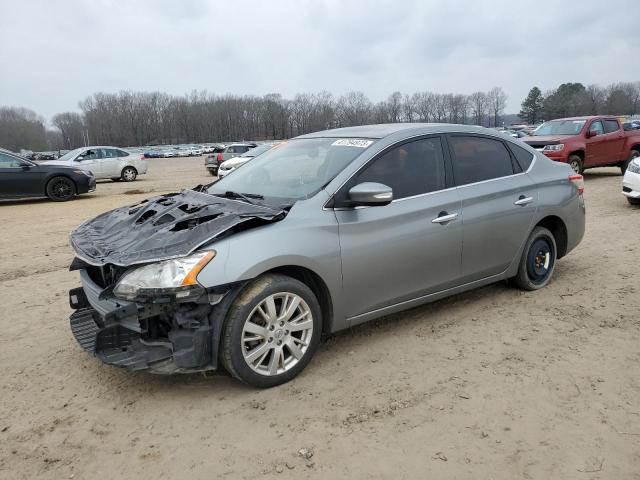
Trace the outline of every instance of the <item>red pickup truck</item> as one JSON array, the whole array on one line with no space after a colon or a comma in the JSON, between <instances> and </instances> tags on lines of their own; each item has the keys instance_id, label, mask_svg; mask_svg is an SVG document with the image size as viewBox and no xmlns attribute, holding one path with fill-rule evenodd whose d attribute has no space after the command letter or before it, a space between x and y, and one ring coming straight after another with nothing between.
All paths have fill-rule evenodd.
<instances>
[{"instance_id":1,"label":"red pickup truck","mask_svg":"<svg viewBox=\"0 0 640 480\"><path fill-rule=\"evenodd\" d=\"M568 163L576 173L582 174L585 169L596 167L611 166L618 166L624 174L630 161L640 155L640 130L625 131L617 118L610 116L587 116L559 119L546 122L533 132L532 136L524 137L520 139L553 160Z\"/></svg>"}]
</instances>

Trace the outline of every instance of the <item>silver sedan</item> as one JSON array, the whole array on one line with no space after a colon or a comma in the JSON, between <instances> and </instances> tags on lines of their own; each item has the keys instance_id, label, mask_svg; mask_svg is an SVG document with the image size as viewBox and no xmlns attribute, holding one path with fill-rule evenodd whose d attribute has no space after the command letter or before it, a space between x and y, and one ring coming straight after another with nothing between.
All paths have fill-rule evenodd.
<instances>
[{"instance_id":1,"label":"silver sedan","mask_svg":"<svg viewBox=\"0 0 640 480\"><path fill-rule=\"evenodd\" d=\"M77 257L71 268L79 271L82 286L71 291L71 326L81 346L104 362L137 370L165 373L224 369L236 378L256 387L269 387L291 380L303 370L317 349L322 335L342 330L367 321L505 279L525 290L538 290L550 282L557 262L579 244L586 228L582 177L565 164L557 163L516 140L487 129L457 125L391 124L329 130L295 138L261 155L228 176L208 186L153 198L140 204L117 209L86 222L72 233L71 242Z\"/></svg>"}]
</instances>

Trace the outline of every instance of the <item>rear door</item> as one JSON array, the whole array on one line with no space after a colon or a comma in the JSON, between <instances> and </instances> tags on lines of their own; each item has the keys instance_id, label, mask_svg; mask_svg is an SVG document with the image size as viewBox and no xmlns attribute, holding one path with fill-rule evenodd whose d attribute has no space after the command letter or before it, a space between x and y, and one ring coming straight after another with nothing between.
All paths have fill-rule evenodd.
<instances>
[{"instance_id":1,"label":"rear door","mask_svg":"<svg viewBox=\"0 0 640 480\"><path fill-rule=\"evenodd\" d=\"M337 208L335 212L339 225L344 290L349 292L345 305L347 316L351 318L382 308L448 288L456 282L460 273L461 236L460 202L455 188L447 188L445 151L440 136L433 136L395 146L373 159L347 182L337 195L336 205L348 198L348 189L362 182L378 182L393 188L394 200L388 205L371 207ZM450 220L439 222L438 217L446 217Z\"/></svg>"},{"instance_id":2,"label":"rear door","mask_svg":"<svg viewBox=\"0 0 640 480\"><path fill-rule=\"evenodd\" d=\"M100 166L101 176L111 178L120 177L122 168L122 161L120 151L116 149L108 148L100 149Z\"/></svg>"},{"instance_id":3,"label":"rear door","mask_svg":"<svg viewBox=\"0 0 640 480\"><path fill-rule=\"evenodd\" d=\"M462 270L460 283L464 284L502 273L511 264L528 234L537 204L537 190L531 180L502 140L481 135L451 134L447 138L452 156L454 177L461 203L463 236L462 243Z\"/></svg>"},{"instance_id":4,"label":"rear door","mask_svg":"<svg viewBox=\"0 0 640 480\"><path fill-rule=\"evenodd\" d=\"M616 119L604 119L603 121L606 141L607 143L606 154L607 156L606 161L608 163L613 163L624 159L625 135L619 123Z\"/></svg>"}]
</instances>

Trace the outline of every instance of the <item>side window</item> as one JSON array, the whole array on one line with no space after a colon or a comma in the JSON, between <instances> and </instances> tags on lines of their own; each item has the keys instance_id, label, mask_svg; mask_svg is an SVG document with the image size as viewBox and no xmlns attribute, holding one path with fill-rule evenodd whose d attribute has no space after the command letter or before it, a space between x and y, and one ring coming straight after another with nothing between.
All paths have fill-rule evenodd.
<instances>
[{"instance_id":1,"label":"side window","mask_svg":"<svg viewBox=\"0 0 640 480\"><path fill-rule=\"evenodd\" d=\"M516 145L512 143L509 143L509 147L510 147L518 163L524 172L527 170L531 164L533 160L533 154L525 149Z\"/></svg>"},{"instance_id":2,"label":"side window","mask_svg":"<svg viewBox=\"0 0 640 480\"><path fill-rule=\"evenodd\" d=\"M236 147L236 153L244 153L249 150L249 148L245 146L238 146L240 147Z\"/></svg>"},{"instance_id":3,"label":"side window","mask_svg":"<svg viewBox=\"0 0 640 480\"><path fill-rule=\"evenodd\" d=\"M455 135L450 137L450 141L454 156L454 174L457 186L459 186L486 180L508 176L514 174L514 170L508 150L502 142L494 139L474 136L461 136Z\"/></svg>"},{"instance_id":4,"label":"side window","mask_svg":"<svg viewBox=\"0 0 640 480\"><path fill-rule=\"evenodd\" d=\"M0 168L20 168L23 162L21 160L10 155L7 155L1 152L0 153Z\"/></svg>"},{"instance_id":5,"label":"side window","mask_svg":"<svg viewBox=\"0 0 640 480\"><path fill-rule=\"evenodd\" d=\"M236 153L236 147L228 147L226 151L226 153Z\"/></svg>"},{"instance_id":6,"label":"side window","mask_svg":"<svg viewBox=\"0 0 640 480\"><path fill-rule=\"evenodd\" d=\"M86 160L91 160L100 158L100 156L97 149L89 149L80 154L76 159L76 161L81 160L79 159Z\"/></svg>"},{"instance_id":7,"label":"side window","mask_svg":"<svg viewBox=\"0 0 640 480\"><path fill-rule=\"evenodd\" d=\"M606 133L612 133L619 130L619 126L617 121L615 120L604 120L604 128Z\"/></svg>"},{"instance_id":8,"label":"side window","mask_svg":"<svg viewBox=\"0 0 640 480\"><path fill-rule=\"evenodd\" d=\"M419 140L404 144L387 152L373 161L357 174L353 185L364 182L375 182L384 184L392 188L394 199L399 199L435 191L445 188L445 166L443 152L440 137Z\"/></svg>"},{"instance_id":9,"label":"side window","mask_svg":"<svg viewBox=\"0 0 640 480\"><path fill-rule=\"evenodd\" d=\"M129 153L122 150L115 150L116 155L119 157L125 157L129 156Z\"/></svg>"},{"instance_id":10,"label":"side window","mask_svg":"<svg viewBox=\"0 0 640 480\"><path fill-rule=\"evenodd\" d=\"M597 120L599 121L596 121L592 122L589 128L590 131L594 131L601 135L602 134L604 134L604 129L601 121Z\"/></svg>"}]
</instances>

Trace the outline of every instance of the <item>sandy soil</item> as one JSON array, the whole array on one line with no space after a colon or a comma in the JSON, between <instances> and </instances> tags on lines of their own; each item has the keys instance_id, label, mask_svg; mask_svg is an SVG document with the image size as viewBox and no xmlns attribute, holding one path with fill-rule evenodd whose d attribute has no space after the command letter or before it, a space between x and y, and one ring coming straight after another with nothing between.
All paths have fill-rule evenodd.
<instances>
[{"instance_id":1,"label":"sandy soil","mask_svg":"<svg viewBox=\"0 0 640 480\"><path fill-rule=\"evenodd\" d=\"M615 169L605 169L586 175L587 233L580 247L558 263L554 280L542 291L526 294L501 283L370 323L329 338L302 376L280 388L258 392L222 375L207 379L199 375L164 377L132 373L102 364L80 349L68 328L67 290L78 285L76 273L66 271L73 256L66 242L69 231L84 220L106 210L159 193L210 181L200 159L151 160L150 173L133 184L99 183L97 192L61 205L42 200L0 204L0 366L0 479L114 478L193 479L234 478L299 478L640 479L640 329L638 273L640 209L630 207L620 193L621 178Z\"/></svg>"}]
</instances>

